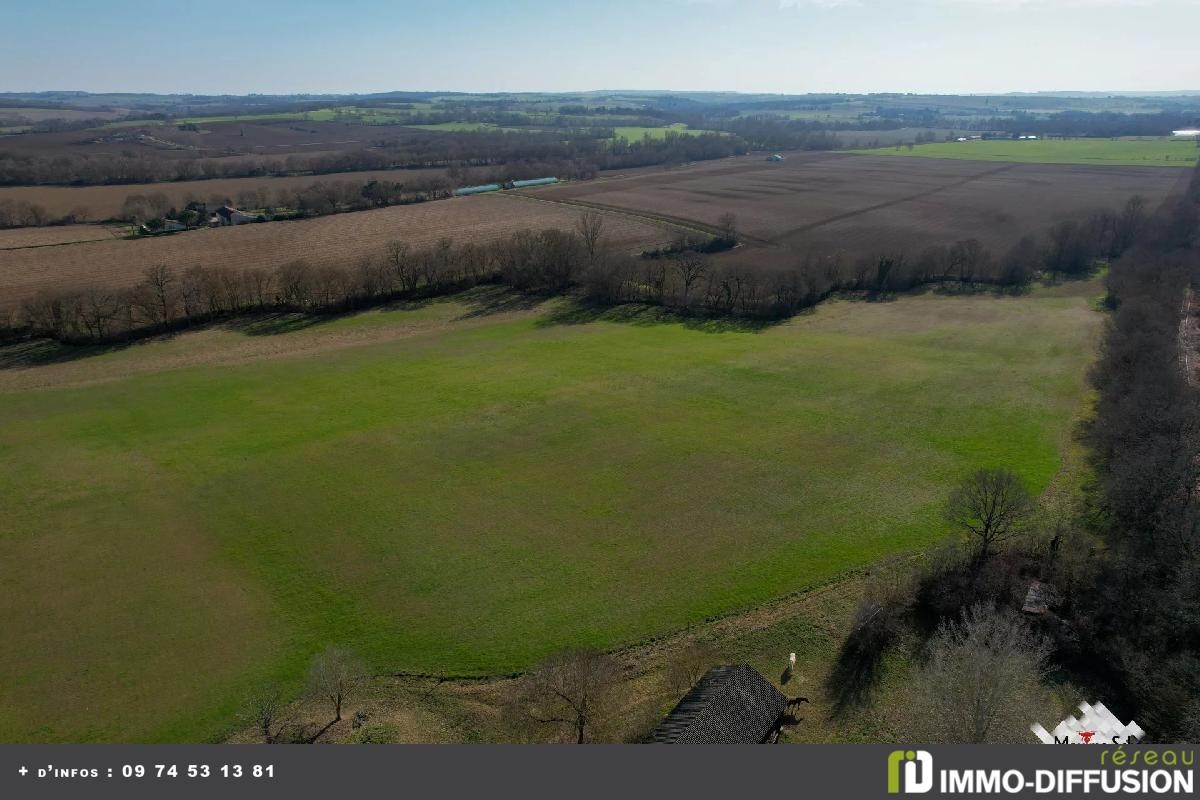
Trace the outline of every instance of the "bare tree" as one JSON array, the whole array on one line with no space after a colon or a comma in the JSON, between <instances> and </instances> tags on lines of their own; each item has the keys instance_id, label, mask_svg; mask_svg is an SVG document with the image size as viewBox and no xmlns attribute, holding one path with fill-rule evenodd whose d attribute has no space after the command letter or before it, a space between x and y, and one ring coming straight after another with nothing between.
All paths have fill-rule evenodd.
<instances>
[{"instance_id":1,"label":"bare tree","mask_svg":"<svg viewBox=\"0 0 1200 800\"><path fill-rule=\"evenodd\" d=\"M173 287L176 280L167 265L159 264L148 267L144 273L144 279L141 285L145 291L143 310L154 322L166 325L174 318L175 302Z\"/></svg>"},{"instance_id":2,"label":"bare tree","mask_svg":"<svg viewBox=\"0 0 1200 800\"><path fill-rule=\"evenodd\" d=\"M87 223L91 215L90 209L85 205L78 205L74 207L64 216L63 221L68 223L77 224Z\"/></svg>"},{"instance_id":3,"label":"bare tree","mask_svg":"<svg viewBox=\"0 0 1200 800\"><path fill-rule=\"evenodd\" d=\"M922 743L1028 743L1033 741L1028 726L1044 716L1047 707L1053 707L1040 683L1049 649L1046 641L1032 633L1013 612L978 604L965 610L960 620L944 623L931 643L928 660L917 671L910 684L913 688L909 737Z\"/></svg>"},{"instance_id":4,"label":"bare tree","mask_svg":"<svg viewBox=\"0 0 1200 800\"><path fill-rule=\"evenodd\" d=\"M601 246L604 229L604 218L599 212L589 210L582 213L577 221L576 229L583 243L589 263L594 263Z\"/></svg>"},{"instance_id":5,"label":"bare tree","mask_svg":"<svg viewBox=\"0 0 1200 800\"><path fill-rule=\"evenodd\" d=\"M1147 222L1146 199L1143 195L1134 195L1127 201L1118 218L1114 246L1114 255L1119 255L1132 246L1144 230Z\"/></svg>"},{"instance_id":6,"label":"bare tree","mask_svg":"<svg viewBox=\"0 0 1200 800\"><path fill-rule=\"evenodd\" d=\"M215 270L216 276L221 285L222 292L230 310L239 312L243 308L245 301L243 293L244 289L244 283L242 274L227 267L220 267Z\"/></svg>"},{"instance_id":7,"label":"bare tree","mask_svg":"<svg viewBox=\"0 0 1200 800\"><path fill-rule=\"evenodd\" d=\"M272 295L274 284L274 273L262 268L251 268L243 271L242 278L252 301L261 309L266 306Z\"/></svg>"},{"instance_id":8,"label":"bare tree","mask_svg":"<svg viewBox=\"0 0 1200 800\"><path fill-rule=\"evenodd\" d=\"M675 266L683 288L681 305L685 308L688 306L690 293L693 286L704 274L707 267L706 261L700 256L693 252L684 252L677 257Z\"/></svg>"},{"instance_id":9,"label":"bare tree","mask_svg":"<svg viewBox=\"0 0 1200 800\"><path fill-rule=\"evenodd\" d=\"M946 509L946 518L969 535L979 539L978 560L985 561L994 547L1018 535L1033 511L1033 501L1028 491L1018 477L1007 469L980 469L969 476L951 493Z\"/></svg>"},{"instance_id":10,"label":"bare tree","mask_svg":"<svg viewBox=\"0 0 1200 800\"><path fill-rule=\"evenodd\" d=\"M108 335L120 312L120 304L115 293L97 287L93 285L84 291L81 302L80 315L81 321L91 337L98 341L104 339Z\"/></svg>"},{"instance_id":11,"label":"bare tree","mask_svg":"<svg viewBox=\"0 0 1200 800\"><path fill-rule=\"evenodd\" d=\"M662 259L655 259L648 262L644 267L643 282L647 302L662 304L664 298L667 280L667 266Z\"/></svg>"},{"instance_id":12,"label":"bare tree","mask_svg":"<svg viewBox=\"0 0 1200 800\"><path fill-rule=\"evenodd\" d=\"M184 270L180 278L180 296L184 318L190 318L203 312L204 300L204 288L207 278L205 269L200 265L193 265Z\"/></svg>"},{"instance_id":13,"label":"bare tree","mask_svg":"<svg viewBox=\"0 0 1200 800\"><path fill-rule=\"evenodd\" d=\"M314 270L305 260L297 260L279 266L275 271L275 283L279 296L285 304L299 308L307 306L311 303L315 284Z\"/></svg>"},{"instance_id":14,"label":"bare tree","mask_svg":"<svg viewBox=\"0 0 1200 800\"><path fill-rule=\"evenodd\" d=\"M685 694L713 667L721 663L720 655L712 646L705 642L698 641L691 644L672 656L666 671L666 683L672 695L681 696Z\"/></svg>"},{"instance_id":15,"label":"bare tree","mask_svg":"<svg viewBox=\"0 0 1200 800\"><path fill-rule=\"evenodd\" d=\"M355 277L358 287L368 301L374 298L383 291L384 281L383 268L378 260L372 256L368 255L361 258L357 264Z\"/></svg>"},{"instance_id":16,"label":"bare tree","mask_svg":"<svg viewBox=\"0 0 1200 800\"><path fill-rule=\"evenodd\" d=\"M969 283L981 276L985 271L991 257L980 241L972 238L956 242L951 248L950 253L951 260L957 270L957 276L960 282Z\"/></svg>"},{"instance_id":17,"label":"bare tree","mask_svg":"<svg viewBox=\"0 0 1200 800\"><path fill-rule=\"evenodd\" d=\"M611 711L612 701L621 678L621 670L616 661L606 654L593 651L570 651L551 657L528 676L518 701L521 713L529 720L541 726L556 728L576 742L582 744L595 735L595 729L604 722Z\"/></svg>"},{"instance_id":18,"label":"bare tree","mask_svg":"<svg viewBox=\"0 0 1200 800\"><path fill-rule=\"evenodd\" d=\"M275 726L286 705L284 701L282 691L277 684L269 684L262 687L253 693L247 702L246 715L252 724L261 732L264 742L268 744L274 743L280 732Z\"/></svg>"},{"instance_id":19,"label":"bare tree","mask_svg":"<svg viewBox=\"0 0 1200 800\"><path fill-rule=\"evenodd\" d=\"M393 279L400 290L413 291L418 281L418 272L408 244L400 241L392 241L387 244L386 253L386 260Z\"/></svg>"},{"instance_id":20,"label":"bare tree","mask_svg":"<svg viewBox=\"0 0 1200 800\"><path fill-rule=\"evenodd\" d=\"M310 663L307 680L308 692L311 697L328 701L333 706L335 713L334 722L340 721L343 706L351 693L367 675L365 666L350 651L330 645L323 651L315 655Z\"/></svg>"},{"instance_id":21,"label":"bare tree","mask_svg":"<svg viewBox=\"0 0 1200 800\"><path fill-rule=\"evenodd\" d=\"M144 221L150 217L151 213L150 206L144 194L136 193L127 196L124 200L120 214L120 219L136 223Z\"/></svg>"},{"instance_id":22,"label":"bare tree","mask_svg":"<svg viewBox=\"0 0 1200 800\"><path fill-rule=\"evenodd\" d=\"M155 217L163 217L170 210L170 202L168 197L162 192L156 192L146 196L146 201L150 211Z\"/></svg>"}]
</instances>

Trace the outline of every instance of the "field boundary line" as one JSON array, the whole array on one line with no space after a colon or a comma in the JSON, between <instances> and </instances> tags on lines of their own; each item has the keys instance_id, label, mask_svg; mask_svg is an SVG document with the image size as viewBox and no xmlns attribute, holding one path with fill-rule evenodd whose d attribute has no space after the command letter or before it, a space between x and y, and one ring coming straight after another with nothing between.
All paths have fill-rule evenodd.
<instances>
[{"instance_id":1,"label":"field boundary line","mask_svg":"<svg viewBox=\"0 0 1200 800\"><path fill-rule=\"evenodd\" d=\"M7 247L0 247L0 252L35 249L44 248L69 246L88 243L106 241L113 239L119 239L122 237L110 236L102 238L73 240L65 242L57 242Z\"/></svg>"},{"instance_id":2,"label":"field boundary line","mask_svg":"<svg viewBox=\"0 0 1200 800\"><path fill-rule=\"evenodd\" d=\"M1178 335L1178 346L1180 353L1180 360L1188 386L1197 387L1197 376L1192 361L1192 356L1200 341L1200 331L1196 323L1193 299L1195 294L1189 285L1185 290Z\"/></svg>"},{"instance_id":3,"label":"field boundary line","mask_svg":"<svg viewBox=\"0 0 1200 800\"><path fill-rule=\"evenodd\" d=\"M63 246L113 240L120 240L130 238L127 234L122 234L113 228L119 229L128 226L110 225L106 223L95 223L96 227L100 228L105 235L90 239L77 239L69 241L13 246L0 246L0 252ZM5 230L25 230L27 226ZM55 226L40 226L52 228ZM1 236L4 230L0 230Z\"/></svg>"}]
</instances>

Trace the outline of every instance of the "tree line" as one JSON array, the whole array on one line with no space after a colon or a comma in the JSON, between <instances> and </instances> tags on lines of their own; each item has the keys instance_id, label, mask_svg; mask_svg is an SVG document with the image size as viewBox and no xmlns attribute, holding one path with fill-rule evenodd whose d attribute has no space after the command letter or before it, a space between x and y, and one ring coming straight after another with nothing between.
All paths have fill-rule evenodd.
<instances>
[{"instance_id":1,"label":"tree line","mask_svg":"<svg viewBox=\"0 0 1200 800\"><path fill-rule=\"evenodd\" d=\"M1200 482L1200 404L1184 368L1180 322L1185 299L1200 275L1200 171L1197 167L1186 193L1163 206L1136 247L1114 265L1108 277L1108 304L1113 310L1092 379L1100 397L1089 433L1098 478L1094 498L1094 524L1103 534L1111 554L1097 568L1073 618L1080 640L1074 664L1109 685L1158 741L1197 741L1200 737Z\"/></svg>"},{"instance_id":2,"label":"tree line","mask_svg":"<svg viewBox=\"0 0 1200 800\"><path fill-rule=\"evenodd\" d=\"M883 677L886 653L915 632L920 645L909 687L910 734L919 742L1030 743L1029 723L1055 724L1049 678L1082 686L1124 720L1136 719L1152 742L1196 741L1200 736L1200 464L1200 403L1186 371L1180 320L1200 267L1200 167L1186 192L1140 220L1123 251L1112 258L1106 280L1109 318L1091 380L1097 391L1094 414L1083 433L1091 454L1091 476L1077 504L1064 508L1036 501L1014 473L989 467L967 475L946 501L945 518L959 535L912 567L885 563L869 583L827 683L837 713L869 701Z\"/></svg>"},{"instance_id":3,"label":"tree line","mask_svg":"<svg viewBox=\"0 0 1200 800\"><path fill-rule=\"evenodd\" d=\"M1144 114L1138 113L1065 111L1043 117L1021 113L1012 116L975 120L968 126L975 130L1003 131L1015 134L1035 134L1055 136L1109 138L1128 136L1161 137L1172 131L1193 128L1200 124L1200 112L1193 109ZM961 123L946 127L963 127Z\"/></svg>"},{"instance_id":4,"label":"tree line","mask_svg":"<svg viewBox=\"0 0 1200 800\"><path fill-rule=\"evenodd\" d=\"M368 147L304 155L262 156L248 152L236 159L166 157L152 152L125 151L115 155L62 154L45 155L0 150L0 185L115 185L215 179L310 174L316 175L367 170L505 166L516 172L536 164L541 175L555 174L567 177L588 177L601 170L719 158L746 152L748 144L739 137L724 135L677 136L645 142L628 143L621 139L598 138L591 132L575 130L549 132L486 129L477 131L412 131L375 138Z\"/></svg>"},{"instance_id":5,"label":"tree line","mask_svg":"<svg viewBox=\"0 0 1200 800\"><path fill-rule=\"evenodd\" d=\"M483 283L499 283L520 291L550 294L574 291L586 302L603 305L642 303L667 307L679 313L780 320L820 302L835 292L864 292L876 298L938 282L963 287L982 285L1019 289L1041 272L1070 277L1089 274L1098 260L1117 258L1146 224L1145 201L1134 196L1120 212L1097 212L1080 221L1062 221L1040 237L1026 236L998 259L975 238L928 248L913 256L898 251L851 259L839 253L810 253L788 268L771 269L736 259L737 249L718 260L703 251L723 250L739 241L736 217L724 214L720 230L710 234L680 233L664 258L661 251L641 256L616 250L607 240L603 214L584 211L574 229L521 230L494 242L457 244L449 238L421 248L394 240L380 252L347 264L313 264L301 259L272 268L189 267L178 272L165 263L148 267L137 285L122 289L96 285L42 292L8 312L7 336L45 336L72 343L111 341L190 325L220 317L271 310L319 313L361 308L407 296L445 294Z\"/></svg>"}]
</instances>

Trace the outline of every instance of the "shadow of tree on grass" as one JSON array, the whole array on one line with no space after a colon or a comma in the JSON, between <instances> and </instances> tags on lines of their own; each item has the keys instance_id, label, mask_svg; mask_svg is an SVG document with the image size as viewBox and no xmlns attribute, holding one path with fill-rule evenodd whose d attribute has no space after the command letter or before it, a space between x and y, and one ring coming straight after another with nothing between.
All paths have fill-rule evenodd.
<instances>
[{"instance_id":1,"label":"shadow of tree on grass","mask_svg":"<svg viewBox=\"0 0 1200 800\"><path fill-rule=\"evenodd\" d=\"M729 316L713 316L689 313L662 306L636 303L631 303L612 306L592 303L576 298L568 298L538 321L538 326L578 325L600 322L606 322L644 326L671 324L679 324L689 329L710 333L759 333L787 321L787 319L758 319Z\"/></svg>"}]
</instances>

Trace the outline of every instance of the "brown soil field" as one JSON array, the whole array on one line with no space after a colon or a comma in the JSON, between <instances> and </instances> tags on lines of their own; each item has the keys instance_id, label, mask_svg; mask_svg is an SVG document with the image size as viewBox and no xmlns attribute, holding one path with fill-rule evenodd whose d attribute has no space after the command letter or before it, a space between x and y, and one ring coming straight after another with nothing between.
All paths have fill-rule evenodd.
<instances>
[{"instance_id":1,"label":"brown soil field","mask_svg":"<svg viewBox=\"0 0 1200 800\"><path fill-rule=\"evenodd\" d=\"M138 283L147 267L161 263L179 271L191 266L246 268L270 268L302 258L312 264L351 265L365 256L382 255L388 242L398 239L420 247L447 237L459 243L495 240L519 229L573 228L580 210L570 205L536 202L520 197L491 195L447 200L291 222L278 222L219 229L208 229L149 239L101 241L61 246L0 251L0 308L9 307L43 289L81 288L91 285L123 287ZM634 250L669 242L673 232L670 227L622 214L611 214L605 232L615 247Z\"/></svg>"},{"instance_id":2,"label":"brown soil field","mask_svg":"<svg viewBox=\"0 0 1200 800\"><path fill-rule=\"evenodd\" d=\"M23 118L37 122L52 120L65 120L69 121L102 119L111 120L120 118L125 112L121 111L107 110L56 109L48 108L2 107L0 111L0 123L15 119Z\"/></svg>"},{"instance_id":3,"label":"brown soil field","mask_svg":"<svg viewBox=\"0 0 1200 800\"><path fill-rule=\"evenodd\" d=\"M872 256L884 251L914 254L929 246L975 237L999 255L1024 235L1040 233L1057 221L1074 218L1096 209L1117 208L1134 194L1144 195L1153 207L1186 177L1156 168L1069 166L924 159L922 164L903 163L917 160L833 153L793 154L781 163L770 163L757 156L711 162L671 172L639 173L593 181L524 191L542 200L587 204L714 226L723 213L733 212L758 262L788 266L807 253L824 254L840 252L849 257ZM723 258L744 259L751 251L741 247Z\"/></svg>"},{"instance_id":4,"label":"brown soil field","mask_svg":"<svg viewBox=\"0 0 1200 800\"><path fill-rule=\"evenodd\" d=\"M117 156L130 154L141 157L194 159L241 154L283 156L369 148L375 139L385 138L379 129L334 122L282 121L278 122L215 122L202 124L200 132L184 131L173 125L103 127L63 132L13 135L0 138L0 152L31 156ZM138 139L138 133L145 134L150 138ZM409 130L408 135L418 135Z\"/></svg>"},{"instance_id":5,"label":"brown soil field","mask_svg":"<svg viewBox=\"0 0 1200 800\"><path fill-rule=\"evenodd\" d=\"M24 201L40 205L53 217L60 217L80 207L88 209L90 219L102 220L117 217L127 197L134 194L163 193L174 207L181 207L191 200L206 201L218 198L223 202L235 201L238 194L244 190L264 188L273 193L281 189L293 189L307 186L315 182L348 181L362 184L374 179L404 182L445 175L445 169L425 170L385 170L279 177L238 178L84 187L45 186L0 187L0 200Z\"/></svg>"},{"instance_id":6,"label":"brown soil field","mask_svg":"<svg viewBox=\"0 0 1200 800\"><path fill-rule=\"evenodd\" d=\"M323 152L369 147L373 130L362 126L331 122L289 121L269 122L204 122L198 123L199 131L180 130L176 125L153 126L129 129L148 133L164 147L177 146L191 153L207 156L241 153L273 155L289 155L294 153Z\"/></svg>"},{"instance_id":7,"label":"brown soil field","mask_svg":"<svg viewBox=\"0 0 1200 800\"><path fill-rule=\"evenodd\" d=\"M0 230L0 250L5 250L114 239L125 235L125 227L116 225L107 226L97 225L65 225L48 227L7 229Z\"/></svg>"}]
</instances>

